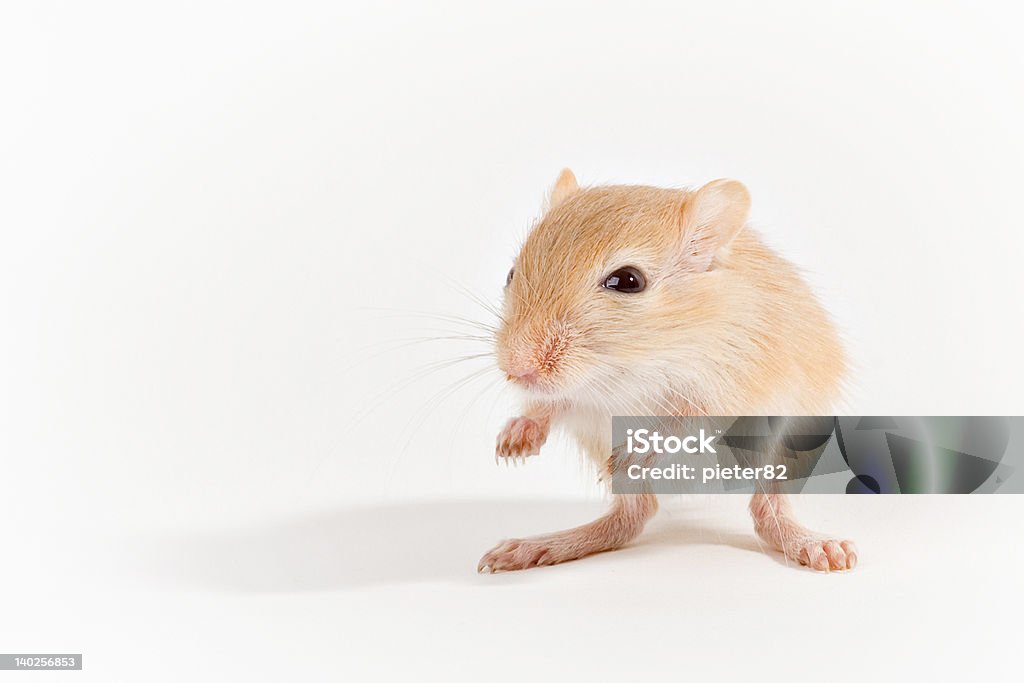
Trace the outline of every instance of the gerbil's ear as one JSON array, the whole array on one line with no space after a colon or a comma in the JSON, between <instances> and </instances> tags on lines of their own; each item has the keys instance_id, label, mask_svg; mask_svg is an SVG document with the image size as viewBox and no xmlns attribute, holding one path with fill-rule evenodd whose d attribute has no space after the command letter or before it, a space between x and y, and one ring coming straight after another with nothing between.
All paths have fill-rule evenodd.
<instances>
[{"instance_id":1,"label":"gerbil's ear","mask_svg":"<svg viewBox=\"0 0 1024 683\"><path fill-rule=\"evenodd\" d=\"M549 203L549 208L554 208L561 204L570 196L578 191L579 187L576 178L570 169L566 168L561 171L551 192Z\"/></svg>"},{"instance_id":2,"label":"gerbil's ear","mask_svg":"<svg viewBox=\"0 0 1024 683\"><path fill-rule=\"evenodd\" d=\"M744 226L748 216L751 202L749 193L742 183L729 179L719 179L706 184L686 199L682 211L682 223L685 254L689 267L700 272L710 269L715 257L725 252L732 241Z\"/></svg>"}]
</instances>

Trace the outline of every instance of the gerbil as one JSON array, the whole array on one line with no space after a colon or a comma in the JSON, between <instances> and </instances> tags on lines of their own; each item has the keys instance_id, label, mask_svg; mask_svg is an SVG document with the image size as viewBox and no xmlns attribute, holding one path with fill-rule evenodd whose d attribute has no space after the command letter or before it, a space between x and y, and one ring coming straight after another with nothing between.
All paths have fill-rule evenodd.
<instances>
[{"instance_id":1,"label":"gerbil","mask_svg":"<svg viewBox=\"0 0 1024 683\"><path fill-rule=\"evenodd\" d=\"M735 180L716 180L694 191L638 186L580 187L571 171L565 169L552 190L547 211L532 230L508 274L502 319L496 340L499 367L527 396L521 416L510 420L496 440L499 458L520 458L538 453L553 426L564 427L605 475L611 453L612 415L827 415L838 395L845 365L843 351L832 322L793 266L765 245L746 224L751 200L745 187ZM658 508L654 494L618 494L606 515L581 527L540 536L503 541L483 556L478 570L507 571L559 563L618 548L638 535ZM768 545L794 561L822 571L852 569L858 561L853 542L810 531L796 521L786 495L756 493L749 504L756 532Z\"/></svg>"}]
</instances>

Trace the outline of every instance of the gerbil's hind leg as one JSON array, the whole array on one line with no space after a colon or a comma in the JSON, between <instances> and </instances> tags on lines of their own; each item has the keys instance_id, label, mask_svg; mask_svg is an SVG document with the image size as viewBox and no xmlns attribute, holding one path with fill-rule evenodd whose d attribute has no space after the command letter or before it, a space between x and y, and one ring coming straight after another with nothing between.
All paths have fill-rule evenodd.
<instances>
[{"instance_id":1,"label":"gerbil's hind leg","mask_svg":"<svg viewBox=\"0 0 1024 683\"><path fill-rule=\"evenodd\" d=\"M637 536L657 509L657 498L651 494L620 494L614 496L611 510L597 520L569 530L522 539L512 539L501 542L482 557L478 565L478 571L488 570L492 572L517 570L560 563L581 558L590 554L617 549Z\"/></svg>"},{"instance_id":2,"label":"gerbil's hind leg","mask_svg":"<svg viewBox=\"0 0 1024 683\"><path fill-rule=\"evenodd\" d=\"M796 521L787 496L776 493L755 493L751 499L750 509L758 536L776 550L783 552L788 558L819 571L854 569L858 560L857 549L852 541L837 539L810 531Z\"/></svg>"}]
</instances>

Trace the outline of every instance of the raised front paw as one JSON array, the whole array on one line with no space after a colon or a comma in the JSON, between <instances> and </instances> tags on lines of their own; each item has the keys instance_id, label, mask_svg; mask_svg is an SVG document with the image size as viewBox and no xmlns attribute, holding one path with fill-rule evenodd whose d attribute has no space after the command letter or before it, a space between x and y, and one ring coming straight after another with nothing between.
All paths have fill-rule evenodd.
<instances>
[{"instance_id":1,"label":"raised front paw","mask_svg":"<svg viewBox=\"0 0 1024 683\"><path fill-rule=\"evenodd\" d=\"M548 435L548 426L529 417L518 417L510 420L505 426L497 438L496 449L496 457L516 461L532 455L538 454Z\"/></svg>"},{"instance_id":2,"label":"raised front paw","mask_svg":"<svg viewBox=\"0 0 1024 683\"><path fill-rule=\"evenodd\" d=\"M789 558L818 571L836 571L851 570L856 566L858 558L856 545L852 541L823 538L804 538L787 545L784 552Z\"/></svg>"}]
</instances>

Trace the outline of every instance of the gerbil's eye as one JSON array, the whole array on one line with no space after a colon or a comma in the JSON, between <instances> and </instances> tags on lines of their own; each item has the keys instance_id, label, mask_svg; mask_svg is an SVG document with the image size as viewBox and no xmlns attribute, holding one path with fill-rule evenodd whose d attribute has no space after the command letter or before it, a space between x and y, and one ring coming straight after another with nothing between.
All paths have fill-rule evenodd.
<instances>
[{"instance_id":1,"label":"gerbil's eye","mask_svg":"<svg viewBox=\"0 0 1024 683\"><path fill-rule=\"evenodd\" d=\"M513 280L514 274L514 267L509 270L506 279L505 287L509 286Z\"/></svg>"},{"instance_id":2,"label":"gerbil's eye","mask_svg":"<svg viewBox=\"0 0 1024 683\"><path fill-rule=\"evenodd\" d=\"M603 284L604 288L626 293L635 293L643 291L646 285L645 279L641 272L635 268L631 267L624 267L616 270L609 275L605 280Z\"/></svg>"}]
</instances>

